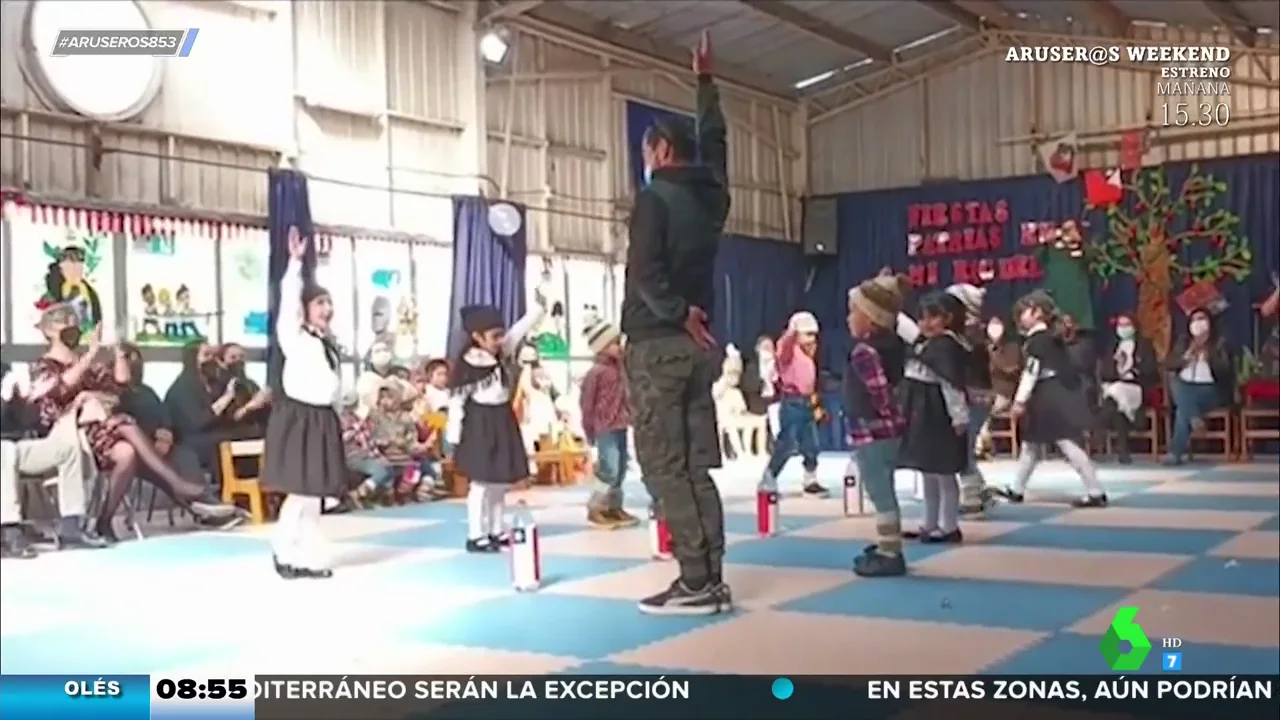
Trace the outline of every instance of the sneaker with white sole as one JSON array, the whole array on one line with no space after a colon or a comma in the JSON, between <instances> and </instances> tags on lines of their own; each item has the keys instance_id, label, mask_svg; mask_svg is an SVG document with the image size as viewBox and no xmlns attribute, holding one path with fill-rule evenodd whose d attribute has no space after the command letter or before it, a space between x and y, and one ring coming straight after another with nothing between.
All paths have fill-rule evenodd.
<instances>
[{"instance_id":1,"label":"sneaker with white sole","mask_svg":"<svg viewBox=\"0 0 1280 720\"><path fill-rule=\"evenodd\" d=\"M724 602L727 597L727 585L709 583L701 589L691 589L682 580L676 579L667 589L638 601L638 607L641 613L652 615L708 616L718 614L724 610Z\"/></svg>"}]
</instances>

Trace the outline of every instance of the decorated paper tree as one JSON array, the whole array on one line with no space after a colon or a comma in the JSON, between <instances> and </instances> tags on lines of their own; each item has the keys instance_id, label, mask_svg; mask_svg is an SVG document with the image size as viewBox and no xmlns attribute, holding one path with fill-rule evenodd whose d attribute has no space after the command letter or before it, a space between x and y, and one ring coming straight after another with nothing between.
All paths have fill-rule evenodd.
<instances>
[{"instance_id":1,"label":"decorated paper tree","mask_svg":"<svg viewBox=\"0 0 1280 720\"><path fill-rule=\"evenodd\" d=\"M1214 285L1227 278L1240 282L1251 273L1252 257L1246 238L1239 234L1240 217L1214 205L1227 188L1226 184L1194 167L1178 191L1171 188L1161 167L1141 171L1124 184L1124 194L1132 201L1130 210L1114 204L1106 208L1105 234L1092 243L1089 254L1090 269L1106 281L1119 274L1133 275L1138 285L1137 322L1141 332L1151 343L1162 360L1171 346L1172 324L1169 303L1174 291L1200 283ZM1193 254L1201 259L1191 260L1181 251L1199 243L1205 252Z\"/></svg>"}]
</instances>

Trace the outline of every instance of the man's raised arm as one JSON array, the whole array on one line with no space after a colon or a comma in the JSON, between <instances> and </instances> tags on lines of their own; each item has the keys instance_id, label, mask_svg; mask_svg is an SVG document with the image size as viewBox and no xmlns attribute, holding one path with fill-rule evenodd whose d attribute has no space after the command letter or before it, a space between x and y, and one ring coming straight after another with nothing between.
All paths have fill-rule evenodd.
<instances>
[{"instance_id":1,"label":"man's raised arm","mask_svg":"<svg viewBox=\"0 0 1280 720\"><path fill-rule=\"evenodd\" d=\"M696 103L696 130L700 162L709 167L723 187L724 197L720 218L722 224L727 216L729 208L727 165L727 126L721 106L719 94L712 75L712 57L709 33L704 32L699 46L693 55L693 69L697 76Z\"/></svg>"}]
</instances>

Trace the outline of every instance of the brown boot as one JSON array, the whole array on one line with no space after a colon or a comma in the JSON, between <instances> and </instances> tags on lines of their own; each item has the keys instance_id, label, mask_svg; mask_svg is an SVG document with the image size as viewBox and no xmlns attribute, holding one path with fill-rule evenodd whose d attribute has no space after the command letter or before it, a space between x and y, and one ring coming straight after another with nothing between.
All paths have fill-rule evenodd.
<instances>
[{"instance_id":1,"label":"brown boot","mask_svg":"<svg viewBox=\"0 0 1280 720\"><path fill-rule=\"evenodd\" d=\"M595 508L588 508L587 518L589 523L595 528L604 529L612 529L616 527L618 522L607 510Z\"/></svg>"},{"instance_id":2,"label":"brown boot","mask_svg":"<svg viewBox=\"0 0 1280 720\"><path fill-rule=\"evenodd\" d=\"M640 519L620 508L606 512L615 522L617 527L621 528L630 527L634 527L640 523Z\"/></svg>"}]
</instances>

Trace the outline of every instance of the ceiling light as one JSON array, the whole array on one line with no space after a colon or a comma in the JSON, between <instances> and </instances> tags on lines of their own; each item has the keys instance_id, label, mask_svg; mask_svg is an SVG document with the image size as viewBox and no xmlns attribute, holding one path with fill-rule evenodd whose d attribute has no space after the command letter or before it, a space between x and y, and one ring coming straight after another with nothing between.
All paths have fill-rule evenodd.
<instances>
[{"instance_id":1,"label":"ceiling light","mask_svg":"<svg viewBox=\"0 0 1280 720\"><path fill-rule=\"evenodd\" d=\"M501 63L507 54L509 47L507 42L498 31L487 31L481 38L479 44L479 50L482 57L488 62L495 64Z\"/></svg>"}]
</instances>

